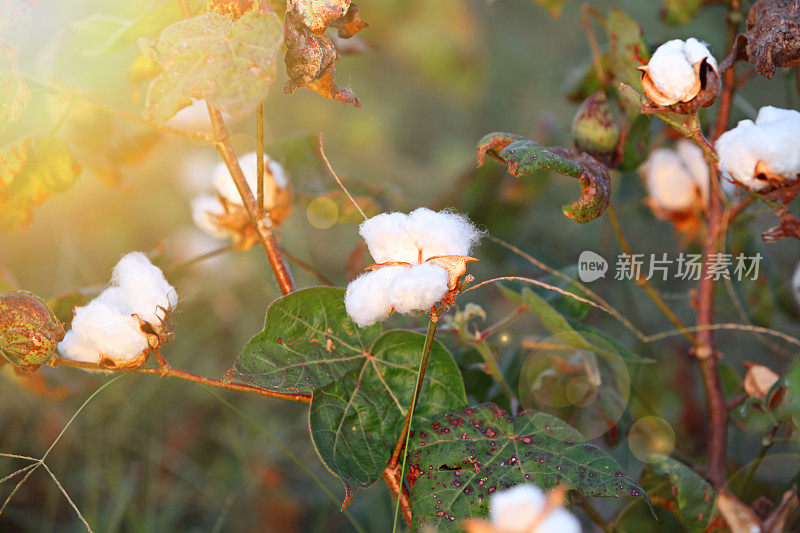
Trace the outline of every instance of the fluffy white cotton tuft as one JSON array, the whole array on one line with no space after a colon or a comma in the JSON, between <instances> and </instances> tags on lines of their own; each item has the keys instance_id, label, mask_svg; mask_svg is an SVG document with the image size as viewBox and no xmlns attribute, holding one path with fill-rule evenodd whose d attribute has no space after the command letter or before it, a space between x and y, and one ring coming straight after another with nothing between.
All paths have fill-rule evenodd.
<instances>
[{"instance_id":1,"label":"fluffy white cotton tuft","mask_svg":"<svg viewBox=\"0 0 800 533\"><path fill-rule=\"evenodd\" d=\"M365 327L387 318L392 313L392 304L389 296L389 292L396 278L409 268L404 266L389 266L365 273L350 283L347 288L345 296L345 305L347 313L359 327Z\"/></svg>"},{"instance_id":2,"label":"fluffy white cotton tuft","mask_svg":"<svg viewBox=\"0 0 800 533\"><path fill-rule=\"evenodd\" d=\"M264 158L265 171L264 190L264 206L268 208L272 207L276 200L276 189L284 189L288 184L288 178L286 172L280 164L272 160L265 153ZM238 191L225 163L221 162L214 169L212 181L218 193L230 203L242 206L242 201ZM239 159L239 163L247 183L255 197L257 197L257 155L255 151L242 155ZM271 176L274 185L269 181Z\"/></svg>"},{"instance_id":3,"label":"fluffy white cotton tuft","mask_svg":"<svg viewBox=\"0 0 800 533\"><path fill-rule=\"evenodd\" d=\"M656 206L664 210L677 211L691 208L695 202L698 187L692 174L685 164L682 157L675 151L665 148L660 148L653 151L644 165L644 172L649 195Z\"/></svg>"},{"instance_id":4,"label":"fluffy white cotton tuft","mask_svg":"<svg viewBox=\"0 0 800 533\"><path fill-rule=\"evenodd\" d=\"M388 293L392 307L399 313L412 313L427 310L442 299L448 290L449 275L445 269L440 266L429 263L424 263L411 267L406 267L406 271L401 273L394 279Z\"/></svg>"},{"instance_id":5,"label":"fluffy white cotton tuft","mask_svg":"<svg viewBox=\"0 0 800 533\"><path fill-rule=\"evenodd\" d=\"M192 131L202 133L210 133L212 130L212 126L205 100L193 100L191 104L181 109L163 124L167 126L184 131Z\"/></svg>"},{"instance_id":6,"label":"fluffy white cotton tuft","mask_svg":"<svg viewBox=\"0 0 800 533\"><path fill-rule=\"evenodd\" d=\"M705 58L712 67L717 71L717 63L705 45L693 38L684 41L678 39L669 41L660 46L653 54L648 64L648 70L649 76L656 88L667 97L676 101L688 101L696 95L698 76L693 65Z\"/></svg>"},{"instance_id":7,"label":"fluffy white cotton tuft","mask_svg":"<svg viewBox=\"0 0 800 533\"><path fill-rule=\"evenodd\" d=\"M692 142L686 139L681 139L676 144L675 148L682 161L683 165L687 168L694 182L700 191L702 200L704 205L708 202L710 190L710 170L702 149Z\"/></svg>"},{"instance_id":8,"label":"fluffy white cotton tuft","mask_svg":"<svg viewBox=\"0 0 800 533\"><path fill-rule=\"evenodd\" d=\"M126 255L118 262L113 271L112 283L124 291L132 314L136 314L143 320L157 327L165 312L158 308L169 309L174 308L177 304L177 292L166 280L161 270L152 264L146 256L140 252L133 252Z\"/></svg>"},{"instance_id":9,"label":"fluffy white cotton tuft","mask_svg":"<svg viewBox=\"0 0 800 533\"><path fill-rule=\"evenodd\" d=\"M364 239L373 258L376 263L382 263L394 261L414 264L418 262L419 252L413 237L406 229L408 215L397 212L391 213L382 213L362 222L359 228L360 234Z\"/></svg>"},{"instance_id":10,"label":"fluffy white cotton tuft","mask_svg":"<svg viewBox=\"0 0 800 533\"><path fill-rule=\"evenodd\" d=\"M422 257L423 261L435 256L450 255L469 255L471 249L481 237L481 233L464 215L446 211L436 212L427 208L421 207L411 212L406 223L406 230L414 239L417 247L422 250Z\"/></svg>"},{"instance_id":11,"label":"fluffy white cotton tuft","mask_svg":"<svg viewBox=\"0 0 800 533\"><path fill-rule=\"evenodd\" d=\"M756 172L756 166L760 162L765 165L770 174L774 174L785 180L796 180L800 171L800 112L770 107L761 108L755 122L748 120L741 120L736 127L724 133L716 142L716 148L720 158L719 167L721 171L727 173L735 180L753 190L760 190L775 184L766 175Z\"/></svg>"},{"instance_id":12,"label":"fluffy white cotton tuft","mask_svg":"<svg viewBox=\"0 0 800 533\"><path fill-rule=\"evenodd\" d=\"M800 304L800 263L798 263L792 278L791 282L792 288L791 286L792 293L799 306Z\"/></svg>"},{"instance_id":13,"label":"fluffy white cotton tuft","mask_svg":"<svg viewBox=\"0 0 800 533\"><path fill-rule=\"evenodd\" d=\"M192 217L194 222L197 227L209 235L216 238L227 238L231 233L218 227L213 217L225 214L225 209L216 196L205 194L196 197L192 199L191 204Z\"/></svg>"},{"instance_id":14,"label":"fluffy white cotton tuft","mask_svg":"<svg viewBox=\"0 0 800 533\"><path fill-rule=\"evenodd\" d=\"M539 517L546 507L547 497L536 485L523 484L495 494L491 497L489 517L492 525L497 532L510 533L581 533L580 523L572 514L562 507L550 510L544 517ZM533 524L537 524L534 530Z\"/></svg>"},{"instance_id":15,"label":"fluffy white cotton tuft","mask_svg":"<svg viewBox=\"0 0 800 533\"><path fill-rule=\"evenodd\" d=\"M446 211L436 212L422 206L408 214L398 213L383 213L363 222L360 227L360 232L366 243L374 260L378 263L397 261L415 264L435 256L450 255L469 255L471 249L481 237L481 232L463 215Z\"/></svg>"}]
</instances>

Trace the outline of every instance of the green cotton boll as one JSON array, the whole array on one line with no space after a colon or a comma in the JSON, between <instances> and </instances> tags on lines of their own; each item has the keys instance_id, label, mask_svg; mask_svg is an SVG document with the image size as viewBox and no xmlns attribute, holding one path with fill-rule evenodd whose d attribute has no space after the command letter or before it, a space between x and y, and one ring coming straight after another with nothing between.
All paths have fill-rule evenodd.
<instances>
[{"instance_id":1,"label":"green cotton boll","mask_svg":"<svg viewBox=\"0 0 800 533\"><path fill-rule=\"evenodd\" d=\"M32 293L14 290L5 292L0 295L0 353L4 358L18 369L27 372L34 372L52 357L58 343L64 336L63 326L43 301Z\"/></svg>"},{"instance_id":2,"label":"green cotton boll","mask_svg":"<svg viewBox=\"0 0 800 533\"><path fill-rule=\"evenodd\" d=\"M608 99L603 91L598 91L593 94L582 103L573 120L571 128L573 141L576 147L580 150L606 159L602 156L611 156L615 153L620 138L621 132L617 119L612 109Z\"/></svg>"}]
</instances>

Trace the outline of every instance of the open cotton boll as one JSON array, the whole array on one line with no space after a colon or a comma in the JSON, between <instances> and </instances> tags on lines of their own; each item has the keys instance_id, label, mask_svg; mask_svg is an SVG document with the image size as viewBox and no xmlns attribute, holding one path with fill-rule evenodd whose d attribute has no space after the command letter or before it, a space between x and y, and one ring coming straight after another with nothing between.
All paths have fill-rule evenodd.
<instances>
[{"instance_id":1,"label":"open cotton boll","mask_svg":"<svg viewBox=\"0 0 800 533\"><path fill-rule=\"evenodd\" d=\"M684 165L688 170L693 180L700 190L702 199L704 204L708 202L710 186L710 173L708 164L705 159L702 149L692 142L686 139L681 139L676 145L676 151L681 158Z\"/></svg>"},{"instance_id":2,"label":"open cotton boll","mask_svg":"<svg viewBox=\"0 0 800 533\"><path fill-rule=\"evenodd\" d=\"M798 263L793 275L791 282L792 288L791 286L792 293L799 306L800 304L800 263Z\"/></svg>"},{"instance_id":3,"label":"open cotton boll","mask_svg":"<svg viewBox=\"0 0 800 533\"><path fill-rule=\"evenodd\" d=\"M141 331L139 323L136 318L124 313L119 310L96 299L90 302L85 306L76 308L70 331L59 344L59 352L66 358L86 362L99 363L103 357L124 361L136 359L149 347L146 335Z\"/></svg>"},{"instance_id":4,"label":"open cotton boll","mask_svg":"<svg viewBox=\"0 0 800 533\"><path fill-rule=\"evenodd\" d=\"M193 131L203 133L209 133L213 130L207 106L205 100L193 100L191 104L181 109L163 124L167 126L184 131Z\"/></svg>"},{"instance_id":5,"label":"open cotton boll","mask_svg":"<svg viewBox=\"0 0 800 533\"><path fill-rule=\"evenodd\" d=\"M174 308L177 304L177 292L166 280L161 270L152 264L146 256L140 252L133 252L126 255L118 262L113 271L112 282L123 290L127 296L130 309L143 320L157 327L164 316L164 312L158 308L169 309Z\"/></svg>"},{"instance_id":6,"label":"open cotton boll","mask_svg":"<svg viewBox=\"0 0 800 533\"><path fill-rule=\"evenodd\" d=\"M676 101L690 101L698 92L698 74L693 66L704 58L717 71L717 63L704 44L691 37L687 42L679 40L671 40L659 47L653 54L647 66L649 76L656 88L665 96Z\"/></svg>"},{"instance_id":7,"label":"open cotton boll","mask_svg":"<svg viewBox=\"0 0 800 533\"><path fill-rule=\"evenodd\" d=\"M288 178L286 172L280 164L272 160L265 153L264 158L265 171L264 190L264 206L269 208L273 206L276 200L277 189L284 189L288 184ZM212 180L217 192L230 203L238 205L243 205L241 197L225 163L221 162L215 167ZM255 151L240 156L239 161L239 166L252 193L257 199L257 155Z\"/></svg>"},{"instance_id":8,"label":"open cotton boll","mask_svg":"<svg viewBox=\"0 0 800 533\"><path fill-rule=\"evenodd\" d=\"M191 201L192 219L197 227L209 235L216 238L225 238L229 236L230 232L219 227L214 219L215 216L220 216L225 214L225 209L216 196L206 194L195 197Z\"/></svg>"},{"instance_id":9,"label":"open cotton boll","mask_svg":"<svg viewBox=\"0 0 800 533\"><path fill-rule=\"evenodd\" d=\"M490 500L490 510L489 515L492 525L501 531L511 533L529 533L531 524L537 519L546 502L546 496L539 488L528 484L521 484L504 491L496 493Z\"/></svg>"},{"instance_id":10,"label":"open cotton boll","mask_svg":"<svg viewBox=\"0 0 800 533\"><path fill-rule=\"evenodd\" d=\"M689 63L693 65L705 59L710 66L716 71L718 70L718 65L716 60L710 52L706 44L694 38L690 38L685 41L683 48L684 53Z\"/></svg>"},{"instance_id":11,"label":"open cotton boll","mask_svg":"<svg viewBox=\"0 0 800 533\"><path fill-rule=\"evenodd\" d=\"M446 211L436 212L426 208L422 207L410 212L405 227L407 232L414 240L416 245L422 252L423 261L435 256L452 255L469 255L471 248L480 238L481 232L463 215Z\"/></svg>"},{"instance_id":12,"label":"open cotton boll","mask_svg":"<svg viewBox=\"0 0 800 533\"><path fill-rule=\"evenodd\" d=\"M696 196L695 181L682 159L677 152L664 148L660 148L653 151L645 164L644 169L649 196L659 208L672 211L684 210L692 207Z\"/></svg>"},{"instance_id":13,"label":"open cotton boll","mask_svg":"<svg viewBox=\"0 0 800 533\"><path fill-rule=\"evenodd\" d=\"M765 106L759 109L755 123L761 125L773 122L777 122L786 120L800 123L800 111L783 109L770 106Z\"/></svg>"},{"instance_id":14,"label":"open cotton boll","mask_svg":"<svg viewBox=\"0 0 800 533\"><path fill-rule=\"evenodd\" d=\"M564 508L558 508L549 512L531 533L581 533L582 529L579 521L574 515Z\"/></svg>"},{"instance_id":15,"label":"open cotton boll","mask_svg":"<svg viewBox=\"0 0 800 533\"><path fill-rule=\"evenodd\" d=\"M392 313L392 304L388 296L389 290L398 275L408 270L406 266L389 266L365 273L347 285L345 297L345 307L348 314L359 327L365 327L387 318Z\"/></svg>"},{"instance_id":16,"label":"open cotton boll","mask_svg":"<svg viewBox=\"0 0 800 533\"><path fill-rule=\"evenodd\" d=\"M402 313L411 313L427 310L442 299L448 290L449 275L445 269L437 265L429 263L424 263L406 269L395 278L389 290L389 300L395 311Z\"/></svg>"},{"instance_id":17,"label":"open cotton boll","mask_svg":"<svg viewBox=\"0 0 800 533\"><path fill-rule=\"evenodd\" d=\"M419 255L419 251L413 238L406 230L406 224L408 220L408 215L397 212L383 213L366 220L359 225L359 232L367 245L370 253L376 263L382 263L395 261L417 264Z\"/></svg>"}]
</instances>

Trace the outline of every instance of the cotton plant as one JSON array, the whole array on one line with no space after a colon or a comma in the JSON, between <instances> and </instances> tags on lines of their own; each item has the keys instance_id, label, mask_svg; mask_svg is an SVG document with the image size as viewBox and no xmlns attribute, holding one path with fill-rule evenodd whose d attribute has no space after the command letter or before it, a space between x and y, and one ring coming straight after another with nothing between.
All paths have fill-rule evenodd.
<instances>
[{"instance_id":1,"label":"cotton plant","mask_svg":"<svg viewBox=\"0 0 800 533\"><path fill-rule=\"evenodd\" d=\"M396 212L380 214L361 223L359 230L375 263L363 274L349 284L345 296L346 311L358 326L365 327L388 318L393 311L406 314L423 313L441 302L449 304L460 287L460 280L466 273L467 263L477 260L468 255L482 234L465 216L449 211L436 212L422 206L408 214Z\"/></svg>"},{"instance_id":2,"label":"cotton plant","mask_svg":"<svg viewBox=\"0 0 800 533\"><path fill-rule=\"evenodd\" d=\"M492 495L489 502L489 520L472 519L463 524L468 533L580 533L582 529L579 520L563 506L564 492L562 488L556 488L546 493L533 484L521 484Z\"/></svg>"},{"instance_id":3,"label":"cotton plant","mask_svg":"<svg viewBox=\"0 0 800 533\"><path fill-rule=\"evenodd\" d=\"M206 193L195 196L191 201L192 218L198 228L217 239L231 239L236 250L247 250L258 241L258 235L253 227L238 190L225 162L220 162L214 168L211 179L214 190L213 194ZM290 189L288 174L280 164L265 154L264 159L264 177L263 206L272 224L279 225L288 217L292 210ZM258 198L257 177L257 152L250 152L241 156L238 160L241 169L254 198Z\"/></svg>"},{"instance_id":4,"label":"cotton plant","mask_svg":"<svg viewBox=\"0 0 800 533\"><path fill-rule=\"evenodd\" d=\"M724 174L750 190L757 191L781 186L797 180L800 171L800 112L768 106L760 108L755 121L743 120L734 128L722 134L715 144L719 157L719 168Z\"/></svg>"},{"instance_id":5,"label":"cotton plant","mask_svg":"<svg viewBox=\"0 0 800 533\"><path fill-rule=\"evenodd\" d=\"M63 359L93 364L100 368L137 368L143 365L149 353L170 340L172 335L170 317L178 302L177 291L168 283L160 269L152 264L142 252L132 252L122 257L113 270L111 283L95 298L83 306L75 308L70 329L58 345L58 351Z\"/></svg>"}]
</instances>

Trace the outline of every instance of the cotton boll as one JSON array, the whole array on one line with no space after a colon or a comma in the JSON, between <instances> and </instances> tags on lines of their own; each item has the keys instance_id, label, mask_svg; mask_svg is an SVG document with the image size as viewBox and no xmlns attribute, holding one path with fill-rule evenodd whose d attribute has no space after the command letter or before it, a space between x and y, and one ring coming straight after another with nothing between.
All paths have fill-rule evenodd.
<instances>
[{"instance_id":1,"label":"cotton boll","mask_svg":"<svg viewBox=\"0 0 800 533\"><path fill-rule=\"evenodd\" d=\"M716 60L710 52L706 44L694 38L690 38L685 41L684 49L684 53L689 63L693 65L698 62L706 59L708 65L712 67L715 71L718 71L718 65Z\"/></svg>"},{"instance_id":2,"label":"cotton boll","mask_svg":"<svg viewBox=\"0 0 800 533\"><path fill-rule=\"evenodd\" d=\"M59 348L65 357L88 362L100 363L101 355L114 360L131 360L141 356L148 347L148 341L135 317L128 315L98 300L94 300L85 306L76 308L71 328Z\"/></svg>"},{"instance_id":3,"label":"cotton boll","mask_svg":"<svg viewBox=\"0 0 800 533\"><path fill-rule=\"evenodd\" d=\"M773 122L777 122L786 120L791 121L800 121L800 111L783 109L770 106L763 106L759 111L755 123L761 125Z\"/></svg>"},{"instance_id":4,"label":"cotton boll","mask_svg":"<svg viewBox=\"0 0 800 533\"><path fill-rule=\"evenodd\" d=\"M509 533L530 533L530 527L537 519L546 502L546 496L541 490L532 485L522 484L501 492L496 493L490 500L490 519L492 524L497 530Z\"/></svg>"},{"instance_id":5,"label":"cotton boll","mask_svg":"<svg viewBox=\"0 0 800 533\"><path fill-rule=\"evenodd\" d=\"M755 123L749 120L741 120L736 127L722 134L718 139L715 144L719 159L719 167L720 171L729 173L735 180L753 190L758 190L767 187L770 183L754 179L755 166L758 160L751 143L756 142L769 142L769 139L765 139L761 131L755 127Z\"/></svg>"},{"instance_id":6,"label":"cotton boll","mask_svg":"<svg viewBox=\"0 0 800 533\"><path fill-rule=\"evenodd\" d=\"M192 219L197 227L209 235L216 238L225 238L229 236L230 232L219 227L214 219L215 216L220 216L225 214L225 209L216 196L206 194L198 196L192 199L191 203Z\"/></svg>"},{"instance_id":7,"label":"cotton boll","mask_svg":"<svg viewBox=\"0 0 800 533\"><path fill-rule=\"evenodd\" d=\"M675 152L663 147L652 152L645 165L644 170L646 177L647 188L651 199L661 209L676 211L691 208L696 196L694 179L684 164L682 158Z\"/></svg>"},{"instance_id":8,"label":"cotton boll","mask_svg":"<svg viewBox=\"0 0 800 533\"><path fill-rule=\"evenodd\" d=\"M582 529L579 520L570 512L563 508L557 508L547 513L544 518L531 533L581 533Z\"/></svg>"},{"instance_id":9,"label":"cotton boll","mask_svg":"<svg viewBox=\"0 0 800 533\"><path fill-rule=\"evenodd\" d=\"M799 262L792 277L791 284L791 289L795 299L800 306L800 264Z\"/></svg>"},{"instance_id":10,"label":"cotton boll","mask_svg":"<svg viewBox=\"0 0 800 533\"><path fill-rule=\"evenodd\" d=\"M448 290L449 275L445 269L437 265L424 263L407 269L395 278L389 289L388 295L390 303L395 310L401 313L411 313L427 310L442 299Z\"/></svg>"},{"instance_id":11,"label":"cotton boll","mask_svg":"<svg viewBox=\"0 0 800 533\"><path fill-rule=\"evenodd\" d=\"M460 214L444 211L438 212L422 207L410 212L405 226L407 231L415 241L417 247L422 250L422 258L423 262L433 256L453 255L469 255L472 246L480 239L481 233L466 217Z\"/></svg>"},{"instance_id":12,"label":"cotton boll","mask_svg":"<svg viewBox=\"0 0 800 533\"><path fill-rule=\"evenodd\" d=\"M419 251L413 238L406 230L408 215L397 212L392 213L382 213L362 222L359 227L359 231L367 245L370 253L376 263L393 262L405 262L414 264L418 263Z\"/></svg>"},{"instance_id":13,"label":"cotton boll","mask_svg":"<svg viewBox=\"0 0 800 533\"><path fill-rule=\"evenodd\" d=\"M179 111L163 124L167 126L184 131L193 131L201 133L209 133L213 130L207 106L205 100L193 100L192 104L179 110Z\"/></svg>"},{"instance_id":14,"label":"cotton boll","mask_svg":"<svg viewBox=\"0 0 800 533\"><path fill-rule=\"evenodd\" d=\"M359 327L365 327L387 318L392 313L392 304L389 299L388 293L389 289L397 277L408 271L410 267L400 266L389 266L365 273L348 284L345 296L345 307L348 314Z\"/></svg>"},{"instance_id":15,"label":"cotton boll","mask_svg":"<svg viewBox=\"0 0 800 533\"><path fill-rule=\"evenodd\" d=\"M658 90L668 97L676 100L685 101L691 99L697 82L697 77L693 66L687 59L683 50L677 48L675 44L665 48L666 44L658 48L651 58L648 64L649 76ZM667 44L675 42L671 41Z\"/></svg>"},{"instance_id":16,"label":"cotton boll","mask_svg":"<svg viewBox=\"0 0 800 533\"><path fill-rule=\"evenodd\" d=\"M708 203L710 183L710 176L709 167L705 159L702 149L692 142L686 139L681 139L676 145L676 151L681 158L684 165L687 169L695 183L700 190L702 199L704 204Z\"/></svg>"},{"instance_id":17,"label":"cotton boll","mask_svg":"<svg viewBox=\"0 0 800 533\"><path fill-rule=\"evenodd\" d=\"M96 301L103 303L121 312L129 315L134 313L126 292L121 288L116 286L112 286L105 289L95 300Z\"/></svg>"},{"instance_id":18,"label":"cotton boll","mask_svg":"<svg viewBox=\"0 0 800 533\"><path fill-rule=\"evenodd\" d=\"M146 256L139 252L133 252L124 256L117 264L114 269L112 279L113 283L125 291L133 313L137 314L140 318L154 326L158 326L164 315L164 311L159 310L159 306L164 309L174 308L177 304L177 292L166 280L160 269L152 264Z\"/></svg>"},{"instance_id":19,"label":"cotton boll","mask_svg":"<svg viewBox=\"0 0 800 533\"><path fill-rule=\"evenodd\" d=\"M264 158L265 173L264 180L264 206L269 209L275 204L277 189L284 189L288 184L288 178L286 172L280 164L271 160L265 153ZM225 163L218 163L214 170L212 181L218 193L229 202L236 205L243 205L242 199ZM257 152L249 152L239 158L239 165L253 196L257 198Z\"/></svg>"}]
</instances>

